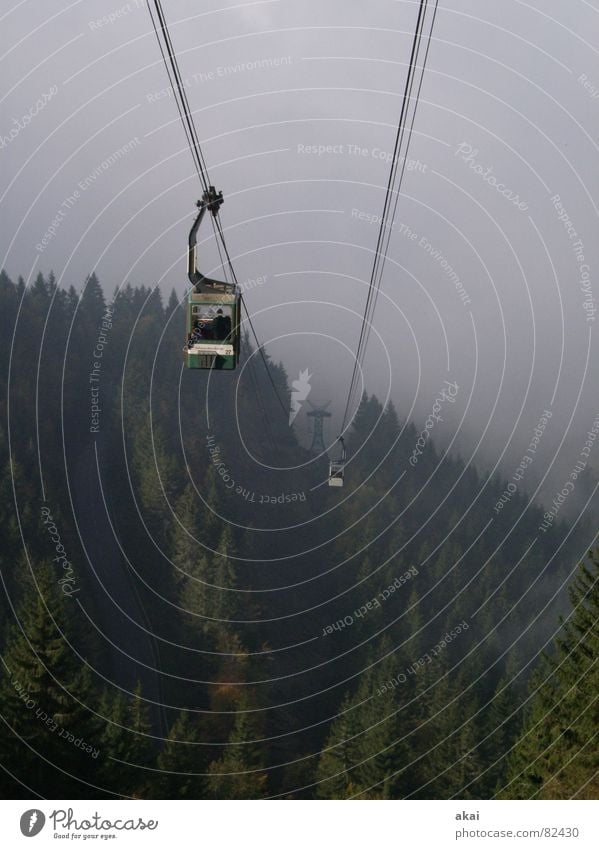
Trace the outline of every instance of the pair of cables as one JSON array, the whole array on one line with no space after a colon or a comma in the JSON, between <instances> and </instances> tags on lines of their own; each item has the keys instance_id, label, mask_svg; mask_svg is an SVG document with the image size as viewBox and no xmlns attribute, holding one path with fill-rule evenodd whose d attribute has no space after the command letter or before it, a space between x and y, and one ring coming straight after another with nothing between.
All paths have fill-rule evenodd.
<instances>
[{"instance_id":1,"label":"pair of cables","mask_svg":"<svg viewBox=\"0 0 599 849\"><path fill-rule=\"evenodd\" d=\"M385 196L367 295L341 429L341 435L345 432L359 374L362 369L374 316L404 176L413 129L438 8L438 1L420 0L408 69L394 146L393 155Z\"/></svg>"}]
</instances>

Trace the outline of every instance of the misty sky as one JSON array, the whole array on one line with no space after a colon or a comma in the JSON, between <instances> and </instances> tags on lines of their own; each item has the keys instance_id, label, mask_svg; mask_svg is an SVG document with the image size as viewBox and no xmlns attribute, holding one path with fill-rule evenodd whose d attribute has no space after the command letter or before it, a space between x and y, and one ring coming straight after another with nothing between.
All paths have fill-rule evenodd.
<instances>
[{"instance_id":1,"label":"misty sky","mask_svg":"<svg viewBox=\"0 0 599 849\"><path fill-rule=\"evenodd\" d=\"M415 162L405 177L366 360L365 379L368 391L394 400L401 416L423 423L446 379L459 383L459 393L433 435L488 469L501 459L506 475L522 454L544 409L554 413L542 443L547 457L530 470L530 481L540 481L552 459L556 461L540 491L549 499L575 461L599 410L597 238L599 86L599 5L585 0L485 1L441 0L409 154ZM309 368L314 402L331 399L338 418L346 397L377 235L372 217L381 213L418 4L401 0L268 0L250 3L168 0L164 5L212 181L225 193L222 219L239 279L247 285L246 301L267 351L286 365L290 378ZM0 232L2 265L13 279L54 271L61 286L80 285L93 269L108 292L127 281L185 293L185 244L200 189L144 2L0 2L2 38L0 145L3 226ZM218 255L210 238L200 249L200 268L218 276ZM447 267L451 266L468 298L461 297ZM589 460L599 468L599 446ZM111 166L101 164L124 149Z\"/></svg>"}]
</instances>

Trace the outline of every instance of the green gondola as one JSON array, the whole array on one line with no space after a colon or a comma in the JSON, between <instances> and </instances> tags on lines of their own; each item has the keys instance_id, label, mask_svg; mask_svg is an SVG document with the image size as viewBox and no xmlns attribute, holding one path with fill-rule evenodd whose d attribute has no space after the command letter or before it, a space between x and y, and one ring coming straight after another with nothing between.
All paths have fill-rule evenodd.
<instances>
[{"instance_id":1,"label":"green gondola","mask_svg":"<svg viewBox=\"0 0 599 849\"><path fill-rule=\"evenodd\" d=\"M241 297L236 285L207 278L196 268L196 245L198 229L207 209L215 216L223 201L222 192L217 193L211 185L197 204L199 211L189 234L188 249L188 275L192 288L188 297L186 324L185 364L188 368L233 370L238 363L240 350L240 325Z\"/></svg>"}]
</instances>

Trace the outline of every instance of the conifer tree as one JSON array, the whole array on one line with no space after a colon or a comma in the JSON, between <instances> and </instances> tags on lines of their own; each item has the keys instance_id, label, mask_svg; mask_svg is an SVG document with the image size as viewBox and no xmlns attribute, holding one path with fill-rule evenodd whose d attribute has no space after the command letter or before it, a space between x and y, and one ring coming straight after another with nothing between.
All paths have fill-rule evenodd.
<instances>
[{"instance_id":1,"label":"conifer tree","mask_svg":"<svg viewBox=\"0 0 599 849\"><path fill-rule=\"evenodd\" d=\"M390 650L391 644L387 639L378 644L384 660L373 665L375 654L371 653L367 668L360 678L358 688L352 697L345 697L336 720L332 723L330 734L321 756L317 773L319 784L317 792L320 798L341 799L355 796L366 799L398 798L402 795L404 783L401 773L408 760L408 750L399 740L401 728L397 711L400 699L405 698L407 688L390 683L396 676L401 660Z\"/></svg>"},{"instance_id":2,"label":"conifer tree","mask_svg":"<svg viewBox=\"0 0 599 849\"><path fill-rule=\"evenodd\" d=\"M221 757L211 763L209 768L208 791L211 797L217 799L261 799L267 795L267 775L265 768L264 744L259 741L262 734L262 723L251 696L246 695L240 700L239 709L229 739L229 744L225 749Z\"/></svg>"},{"instance_id":3,"label":"conifer tree","mask_svg":"<svg viewBox=\"0 0 599 849\"><path fill-rule=\"evenodd\" d=\"M104 720L103 729L100 739L98 765L98 774L107 793L123 797L144 798L153 796L152 788L156 781L156 775L152 770L155 764L157 746L153 738L148 706L144 701L141 686L138 682L132 695L128 696L119 691L103 691L98 711Z\"/></svg>"},{"instance_id":4,"label":"conifer tree","mask_svg":"<svg viewBox=\"0 0 599 849\"><path fill-rule=\"evenodd\" d=\"M579 798L596 799L599 792L599 760L597 754L596 736L599 723L599 667L596 662L599 651L599 636L596 625L599 618L599 550L595 549L580 566L570 591L573 613L563 624L556 642L554 657L547 657L531 680L531 702L520 738L509 760L509 782L501 791L501 797L560 799Z\"/></svg>"},{"instance_id":5,"label":"conifer tree","mask_svg":"<svg viewBox=\"0 0 599 849\"><path fill-rule=\"evenodd\" d=\"M158 758L157 766L160 771L161 798L177 798L200 799L206 796L206 778L203 774L206 770L206 746L202 744L202 721L197 715L182 711L171 727L168 737Z\"/></svg>"},{"instance_id":6,"label":"conifer tree","mask_svg":"<svg viewBox=\"0 0 599 849\"><path fill-rule=\"evenodd\" d=\"M180 305L180 302L173 287L170 294L165 311L165 316L167 319L177 310Z\"/></svg>"},{"instance_id":7,"label":"conifer tree","mask_svg":"<svg viewBox=\"0 0 599 849\"><path fill-rule=\"evenodd\" d=\"M65 598L58 590L56 576L47 564L34 564L35 583L29 583L17 612L18 623L10 626L0 673L0 695L5 723L0 740L0 761L10 768L17 777L37 792L44 794L43 784L59 781L65 795L76 797L90 795L85 783L93 779L95 769L91 753L84 748L90 746L95 749L99 739L100 726L92 711L86 705L93 706L96 701L87 667L83 668L58 628L69 630Z\"/></svg>"}]
</instances>

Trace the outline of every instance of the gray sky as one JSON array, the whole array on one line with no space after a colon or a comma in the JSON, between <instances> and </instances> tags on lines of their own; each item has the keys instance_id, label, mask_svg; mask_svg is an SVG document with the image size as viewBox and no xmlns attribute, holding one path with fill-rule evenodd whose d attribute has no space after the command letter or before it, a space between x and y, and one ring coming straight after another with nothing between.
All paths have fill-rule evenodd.
<instances>
[{"instance_id":1,"label":"gray sky","mask_svg":"<svg viewBox=\"0 0 599 849\"><path fill-rule=\"evenodd\" d=\"M597 132L599 112L599 8L596 2L441 0L410 151L414 169L406 173L366 361L366 385L383 398L390 391L402 415L424 422L445 379L459 383L459 395L434 435L446 443L458 432L456 444L467 458L482 438L476 461L492 466L506 449L505 472L519 459L544 408L555 413L542 445L557 462L542 490L549 499L576 460L599 409L595 297L599 298L597 231ZM312 398L344 405L377 235L368 217L380 214L418 4L401 0L271 0L248 3L171 0L164 4L212 181L226 194L222 217L240 281L265 280L247 290L246 300L269 351L285 363L292 379L305 367L312 373ZM185 291L185 244L199 188L145 4L54 0L42 3L0 3L3 39L0 185L4 223L0 236L2 264L13 278L54 270L61 284L79 286L93 268L108 291L125 281ZM212 271L219 260L211 242L201 252L204 269ZM530 482L545 474L546 462L530 467ZM599 466L599 447L589 461Z\"/></svg>"}]
</instances>

